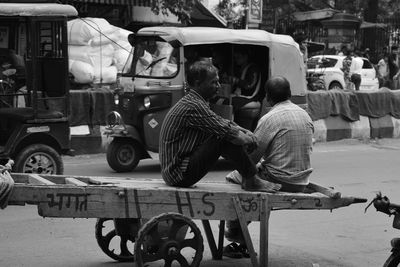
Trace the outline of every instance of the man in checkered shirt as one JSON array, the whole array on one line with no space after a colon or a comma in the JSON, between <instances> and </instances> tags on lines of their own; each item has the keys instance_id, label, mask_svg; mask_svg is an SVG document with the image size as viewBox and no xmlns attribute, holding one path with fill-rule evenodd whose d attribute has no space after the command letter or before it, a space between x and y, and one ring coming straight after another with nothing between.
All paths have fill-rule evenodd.
<instances>
[{"instance_id":1,"label":"man in checkered shirt","mask_svg":"<svg viewBox=\"0 0 400 267\"><path fill-rule=\"evenodd\" d=\"M290 85L287 79L279 75L268 80L265 87L268 102L273 106L271 110L260 119L254 133L258 141L258 147L252 152L250 156L254 162L258 162L258 172L259 176L270 182L278 183L282 185L280 191L293 192L303 192L309 182L309 176L312 171L310 161L310 157L312 150L312 141L314 128L312 120L306 111L290 101L291 94ZM230 240L242 243L242 238L239 221L229 221L227 224L226 238ZM240 183L241 178L239 172L234 171L226 177L229 182ZM231 244L230 250L237 246Z\"/></svg>"}]
</instances>

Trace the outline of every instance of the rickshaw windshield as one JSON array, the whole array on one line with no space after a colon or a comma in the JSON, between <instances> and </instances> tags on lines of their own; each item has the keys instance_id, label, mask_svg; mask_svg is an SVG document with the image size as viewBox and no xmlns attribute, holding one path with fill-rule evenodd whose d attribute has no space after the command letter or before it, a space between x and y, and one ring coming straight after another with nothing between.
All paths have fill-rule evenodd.
<instances>
[{"instance_id":1,"label":"rickshaw windshield","mask_svg":"<svg viewBox=\"0 0 400 267\"><path fill-rule=\"evenodd\" d=\"M174 76L178 73L179 59L179 48L175 48L168 42L158 37L152 36L150 37L137 37L135 44L135 50L132 68L135 77L158 78L170 78Z\"/></svg>"}]
</instances>

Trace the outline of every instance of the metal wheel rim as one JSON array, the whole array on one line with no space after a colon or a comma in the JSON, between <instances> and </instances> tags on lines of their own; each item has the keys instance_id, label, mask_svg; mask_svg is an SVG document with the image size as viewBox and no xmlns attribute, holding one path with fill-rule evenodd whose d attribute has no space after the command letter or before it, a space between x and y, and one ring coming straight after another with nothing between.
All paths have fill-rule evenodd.
<instances>
[{"instance_id":1,"label":"metal wheel rim","mask_svg":"<svg viewBox=\"0 0 400 267\"><path fill-rule=\"evenodd\" d=\"M27 158L23 164L23 172L26 173L51 174L53 174L57 173L57 168L55 160L49 154L42 152L36 152L31 155Z\"/></svg>"},{"instance_id":2,"label":"metal wheel rim","mask_svg":"<svg viewBox=\"0 0 400 267\"><path fill-rule=\"evenodd\" d=\"M133 163L134 161L135 150L133 146L128 144L124 144L126 145L122 145L118 151L117 157L119 162L122 164L120 165L129 165Z\"/></svg>"},{"instance_id":3,"label":"metal wheel rim","mask_svg":"<svg viewBox=\"0 0 400 267\"><path fill-rule=\"evenodd\" d=\"M139 267L148 266L144 263L164 260L165 264L164 267L170 267L174 261L178 262L181 266L194 267L199 266L204 248L201 233L197 226L189 219L179 214L171 213L167 213L159 216L155 217L145 224L141 229L135 244L135 252L136 262ZM161 222L171 220L173 221L167 232L167 236L164 236L165 232L163 232L161 236L158 227ZM193 249L195 254L191 257L186 257L180 252L189 247ZM185 235L183 236L180 230L186 226ZM187 233L192 233L193 237L187 240Z\"/></svg>"}]
</instances>

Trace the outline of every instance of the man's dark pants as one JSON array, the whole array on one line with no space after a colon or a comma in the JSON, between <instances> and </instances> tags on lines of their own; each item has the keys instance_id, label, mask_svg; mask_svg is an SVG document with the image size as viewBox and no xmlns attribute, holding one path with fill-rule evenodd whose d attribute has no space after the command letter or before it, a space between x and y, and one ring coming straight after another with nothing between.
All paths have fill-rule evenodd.
<instances>
[{"instance_id":1,"label":"man's dark pants","mask_svg":"<svg viewBox=\"0 0 400 267\"><path fill-rule=\"evenodd\" d=\"M358 74L355 73L351 75L351 82L353 82L355 86L355 90L358 91L360 88L361 80L361 76L362 75Z\"/></svg>"},{"instance_id":2,"label":"man's dark pants","mask_svg":"<svg viewBox=\"0 0 400 267\"><path fill-rule=\"evenodd\" d=\"M235 145L230 142L223 139L218 139L214 137L211 137L195 150L195 152L190 156L189 163L186 170L183 174L184 180L174 186L188 187L198 182L202 178L214 167L220 156L221 156L233 163L235 167L243 177L253 177L257 172L255 165L245 150L243 146Z\"/></svg>"}]
</instances>

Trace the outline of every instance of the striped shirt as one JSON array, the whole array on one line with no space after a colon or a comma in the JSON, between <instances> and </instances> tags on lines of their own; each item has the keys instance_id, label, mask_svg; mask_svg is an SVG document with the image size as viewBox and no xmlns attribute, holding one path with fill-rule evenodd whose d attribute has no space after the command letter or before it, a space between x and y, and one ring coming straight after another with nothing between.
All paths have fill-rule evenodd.
<instances>
[{"instance_id":1,"label":"striped shirt","mask_svg":"<svg viewBox=\"0 0 400 267\"><path fill-rule=\"evenodd\" d=\"M189 93L179 100L170 110L165 118L161 128L159 147L160 152L159 156L160 160L162 177L168 185L175 185L184 179L182 173L186 172L190 157L195 150L210 137L221 138L232 138L238 134L238 130L235 123L225 119L214 113L210 108L208 103L194 90L190 90Z\"/></svg>"},{"instance_id":2,"label":"striped shirt","mask_svg":"<svg viewBox=\"0 0 400 267\"><path fill-rule=\"evenodd\" d=\"M261 166L264 171L265 175L270 176L276 180L290 184L303 185L307 185L309 181L308 178L312 171L310 161L310 157L312 150L312 137L314 129L312 120L306 111L294 104L289 100L277 104L266 114L261 118L255 131L255 134L259 142L259 147L250 155L255 162L261 162Z\"/></svg>"}]
</instances>

